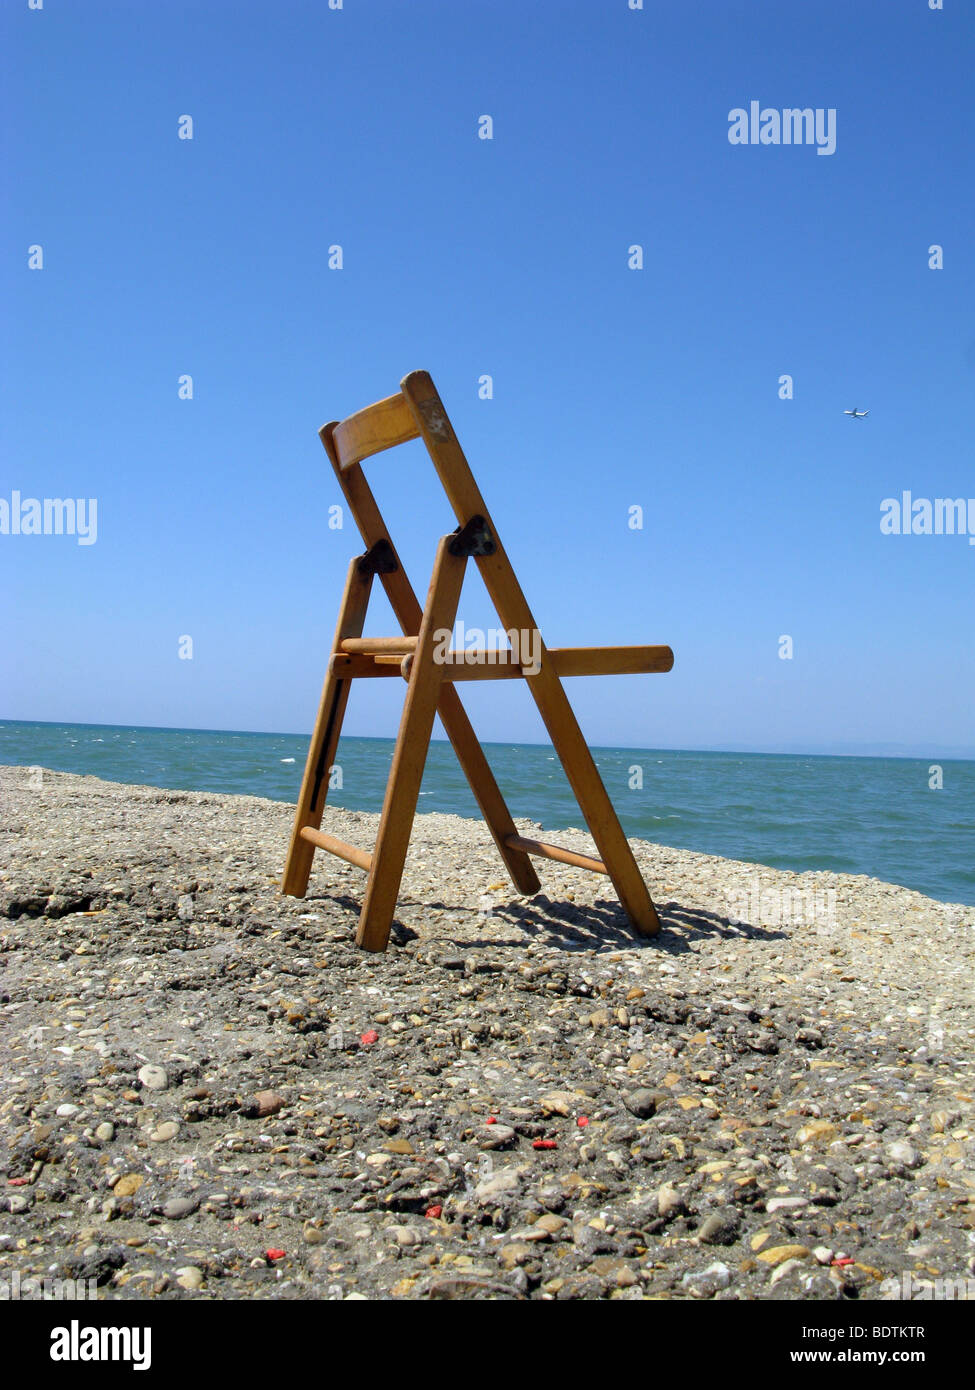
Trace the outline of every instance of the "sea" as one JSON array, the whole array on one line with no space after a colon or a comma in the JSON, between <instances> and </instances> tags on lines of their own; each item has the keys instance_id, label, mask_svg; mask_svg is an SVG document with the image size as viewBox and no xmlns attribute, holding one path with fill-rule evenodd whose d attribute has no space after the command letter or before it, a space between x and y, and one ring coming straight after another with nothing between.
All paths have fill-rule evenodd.
<instances>
[{"instance_id":1,"label":"sea","mask_svg":"<svg viewBox=\"0 0 975 1390\"><path fill-rule=\"evenodd\" d=\"M794 871L822 870L869 875L948 902L975 904L975 760L942 760L932 772L933 759L718 752L596 747L592 752L628 837ZM0 721L0 763L92 775L114 782L257 796L285 802L296 801L308 746L307 735ZM549 745L485 743L483 747L513 816L531 818L547 831L586 826L558 759ZM342 738L336 760L343 784L329 790L329 804L360 811L379 812L393 750L392 739ZM479 811L448 742L432 742L418 808L476 818Z\"/></svg>"}]
</instances>

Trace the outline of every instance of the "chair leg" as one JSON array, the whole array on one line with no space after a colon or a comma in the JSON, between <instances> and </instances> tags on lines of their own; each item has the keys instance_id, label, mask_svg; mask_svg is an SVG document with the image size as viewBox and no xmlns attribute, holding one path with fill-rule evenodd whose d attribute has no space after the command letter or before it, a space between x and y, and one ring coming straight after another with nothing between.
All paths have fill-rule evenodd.
<instances>
[{"instance_id":1,"label":"chair leg","mask_svg":"<svg viewBox=\"0 0 975 1390\"><path fill-rule=\"evenodd\" d=\"M640 935L656 935L660 925L654 906L555 669L542 647L541 670L525 678L627 915ZM537 626L519 582L500 541L496 529L431 378L424 372L410 373L400 385L413 410L422 437L461 527L476 514L485 519L494 539L491 552L478 557L476 563L504 628L537 633Z\"/></svg>"},{"instance_id":2,"label":"chair leg","mask_svg":"<svg viewBox=\"0 0 975 1390\"><path fill-rule=\"evenodd\" d=\"M654 936L660 930L660 922L648 890L560 680L552 669L550 659L544 654L539 675L526 678L560 760L624 910L640 936Z\"/></svg>"},{"instance_id":3,"label":"chair leg","mask_svg":"<svg viewBox=\"0 0 975 1390\"><path fill-rule=\"evenodd\" d=\"M356 938L357 944L367 950L382 951L386 948L395 910L441 686L443 668L433 660L436 630L453 628L467 560L449 554L447 537L440 542L412 667Z\"/></svg>"},{"instance_id":4,"label":"chair leg","mask_svg":"<svg viewBox=\"0 0 975 1390\"><path fill-rule=\"evenodd\" d=\"M512 817L458 693L452 684L444 683L441 687L437 712L511 879L520 894L533 895L539 891L540 883L531 860L525 853L513 849L505 842L517 832ZM332 439L333 426L325 425L320 432L321 440L365 544L370 547L389 537L372 492L359 464L344 470L339 466ZM396 570L379 575L386 595L404 633L412 635L419 632L422 611L406 572L400 565Z\"/></svg>"},{"instance_id":5,"label":"chair leg","mask_svg":"<svg viewBox=\"0 0 975 1390\"><path fill-rule=\"evenodd\" d=\"M351 684L350 680L332 676L330 671L325 680L317 717L310 744L282 882L282 893L300 898L306 895L315 847L299 835L304 827L320 828L327 795L329 772L334 760ZM332 648L333 653L338 651L342 639L361 636L372 584L372 574L361 572L358 556L350 565Z\"/></svg>"}]
</instances>

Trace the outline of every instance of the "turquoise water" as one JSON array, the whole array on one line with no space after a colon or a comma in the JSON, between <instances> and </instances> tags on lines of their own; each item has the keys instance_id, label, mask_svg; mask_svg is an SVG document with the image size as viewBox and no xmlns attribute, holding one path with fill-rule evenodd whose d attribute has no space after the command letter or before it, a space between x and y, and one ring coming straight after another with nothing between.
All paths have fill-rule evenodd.
<instances>
[{"instance_id":1,"label":"turquoise water","mask_svg":"<svg viewBox=\"0 0 975 1390\"><path fill-rule=\"evenodd\" d=\"M628 836L793 870L825 869L870 875L916 889L940 900L975 904L975 761L942 761L944 789L929 790L929 759L869 758L597 748L593 753ZM34 723L0 722L0 764L33 765L128 783L254 795L292 803L297 797L308 744L307 736ZM513 815L540 821L546 830L585 825L558 761L546 745L485 744L485 750ZM391 739L343 738L337 754L344 786L329 793L330 803L354 810L379 811L393 747ZM418 809L477 817L478 810L448 743L435 741L431 748ZM642 787L630 787L634 767L642 768Z\"/></svg>"}]
</instances>

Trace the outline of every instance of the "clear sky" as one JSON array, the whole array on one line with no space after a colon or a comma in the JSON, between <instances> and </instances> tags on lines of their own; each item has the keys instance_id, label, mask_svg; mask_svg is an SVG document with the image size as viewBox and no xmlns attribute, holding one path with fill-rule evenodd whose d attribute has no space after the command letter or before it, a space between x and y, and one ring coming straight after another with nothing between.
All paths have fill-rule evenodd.
<instances>
[{"instance_id":1,"label":"clear sky","mask_svg":"<svg viewBox=\"0 0 975 1390\"><path fill-rule=\"evenodd\" d=\"M621 0L387 0L259 0L3 0L2 36L10 72L4 99L4 430L0 498L97 498L97 538L0 534L0 577L6 597L0 718L285 731L311 728L347 562L362 547L352 521L329 530L328 507L340 500L316 428L389 393L415 367L433 373L548 645L665 642L677 653L671 674L572 681L569 691L593 744L975 755L975 548L965 535L882 535L883 499L971 497L975 536L972 95L975 7L960 0L865 0L775 4L754 0L647 0L642 11ZM365 465L417 591L425 594L436 539L456 524L416 443ZM729 112L759 107L835 110L835 153L804 145L729 143ZM545 738L524 685L466 687L481 736L515 742ZM352 693L346 733L393 735L403 687L362 681ZM459 610L468 627L496 625L475 573ZM367 631L396 631L378 598ZM181 376L192 375L193 400L178 398ZM943 269L929 268L930 246L943 246ZM481 376L493 378L493 399L478 399Z\"/></svg>"}]
</instances>

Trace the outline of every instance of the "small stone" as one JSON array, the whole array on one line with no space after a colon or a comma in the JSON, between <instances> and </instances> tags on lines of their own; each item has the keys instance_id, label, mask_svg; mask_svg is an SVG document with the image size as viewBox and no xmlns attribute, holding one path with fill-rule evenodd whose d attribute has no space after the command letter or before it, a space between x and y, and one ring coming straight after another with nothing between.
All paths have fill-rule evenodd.
<instances>
[{"instance_id":1,"label":"small stone","mask_svg":"<svg viewBox=\"0 0 975 1390\"><path fill-rule=\"evenodd\" d=\"M144 1088L153 1091L162 1091L168 1088L169 1082L166 1070L161 1066L153 1064L146 1064L138 1072L138 1078Z\"/></svg>"},{"instance_id":2,"label":"small stone","mask_svg":"<svg viewBox=\"0 0 975 1390\"><path fill-rule=\"evenodd\" d=\"M623 1103L628 1111L639 1118L651 1118L656 1112L659 1094L647 1088L640 1088L626 1094L623 1098Z\"/></svg>"},{"instance_id":3,"label":"small stone","mask_svg":"<svg viewBox=\"0 0 975 1390\"><path fill-rule=\"evenodd\" d=\"M757 1255L758 1259L772 1266L777 1266L788 1260L808 1258L811 1253L807 1247L799 1244L789 1244L761 1250Z\"/></svg>"},{"instance_id":4,"label":"small stone","mask_svg":"<svg viewBox=\"0 0 975 1390\"><path fill-rule=\"evenodd\" d=\"M107 1121L103 1121L96 1127L94 1132L97 1139L102 1142L109 1142L115 1138L115 1127L113 1123Z\"/></svg>"},{"instance_id":5,"label":"small stone","mask_svg":"<svg viewBox=\"0 0 975 1390\"><path fill-rule=\"evenodd\" d=\"M738 1212L731 1208L716 1211L709 1215L698 1230L698 1239L702 1244L732 1244L737 1238L740 1226L740 1218Z\"/></svg>"},{"instance_id":6,"label":"small stone","mask_svg":"<svg viewBox=\"0 0 975 1390\"><path fill-rule=\"evenodd\" d=\"M821 1120L813 1120L800 1128L796 1135L796 1142L802 1146L826 1144L838 1137L838 1131L835 1125L827 1121Z\"/></svg>"},{"instance_id":7,"label":"small stone","mask_svg":"<svg viewBox=\"0 0 975 1390\"><path fill-rule=\"evenodd\" d=\"M196 1266L186 1266L176 1271L176 1282L185 1289L192 1290L200 1288L204 1282L204 1273Z\"/></svg>"},{"instance_id":8,"label":"small stone","mask_svg":"<svg viewBox=\"0 0 975 1390\"><path fill-rule=\"evenodd\" d=\"M302 1228L303 1239L307 1244L314 1245L323 1243L325 1237L323 1230L311 1221L306 1221Z\"/></svg>"},{"instance_id":9,"label":"small stone","mask_svg":"<svg viewBox=\"0 0 975 1390\"><path fill-rule=\"evenodd\" d=\"M181 1220L195 1212L199 1205L199 1197L175 1197L167 1200L162 1207L162 1213L165 1218L171 1220Z\"/></svg>"},{"instance_id":10,"label":"small stone","mask_svg":"<svg viewBox=\"0 0 975 1390\"><path fill-rule=\"evenodd\" d=\"M894 1141L886 1146L885 1153L888 1160L895 1167L911 1169L917 1167L921 1161L918 1151L907 1141Z\"/></svg>"},{"instance_id":11,"label":"small stone","mask_svg":"<svg viewBox=\"0 0 975 1390\"><path fill-rule=\"evenodd\" d=\"M177 901L177 914L180 920L186 922L192 921L194 916L194 900L191 894L186 894L179 897Z\"/></svg>"},{"instance_id":12,"label":"small stone","mask_svg":"<svg viewBox=\"0 0 975 1390\"><path fill-rule=\"evenodd\" d=\"M731 1272L728 1266L721 1262L714 1262L703 1270L689 1272L683 1276L682 1285L691 1292L703 1296L709 1296L721 1289L729 1287L731 1280Z\"/></svg>"},{"instance_id":13,"label":"small stone","mask_svg":"<svg viewBox=\"0 0 975 1390\"><path fill-rule=\"evenodd\" d=\"M76 1105L69 1103L60 1104L56 1109L56 1115L60 1117L69 1117L79 1113L80 1107Z\"/></svg>"},{"instance_id":14,"label":"small stone","mask_svg":"<svg viewBox=\"0 0 975 1390\"><path fill-rule=\"evenodd\" d=\"M475 1199L480 1203L486 1203L517 1190L520 1184L522 1169L512 1167L508 1167L484 1178L475 1188Z\"/></svg>"},{"instance_id":15,"label":"small stone","mask_svg":"<svg viewBox=\"0 0 975 1390\"><path fill-rule=\"evenodd\" d=\"M499 1261L505 1269L513 1269L523 1264L536 1254L531 1244L521 1241L512 1241L501 1248L498 1254Z\"/></svg>"},{"instance_id":16,"label":"small stone","mask_svg":"<svg viewBox=\"0 0 975 1390\"><path fill-rule=\"evenodd\" d=\"M387 1228L387 1234L393 1238L397 1245L406 1248L422 1244L423 1237L421 1233L413 1227L405 1225L394 1225Z\"/></svg>"},{"instance_id":17,"label":"small stone","mask_svg":"<svg viewBox=\"0 0 975 1390\"><path fill-rule=\"evenodd\" d=\"M775 1197L767 1200L766 1205L766 1213L771 1214L778 1210L794 1210L802 1208L808 1205L807 1199L798 1197Z\"/></svg>"},{"instance_id":18,"label":"small stone","mask_svg":"<svg viewBox=\"0 0 975 1390\"><path fill-rule=\"evenodd\" d=\"M535 1224L515 1230L510 1233L511 1240L515 1242L526 1242L535 1243L543 1241L548 1241L551 1237L550 1232L537 1221Z\"/></svg>"},{"instance_id":19,"label":"small stone","mask_svg":"<svg viewBox=\"0 0 975 1390\"><path fill-rule=\"evenodd\" d=\"M668 1184L664 1184L660 1188L657 1195L658 1209L658 1214L662 1219L667 1219L684 1211L685 1207L684 1199L674 1187Z\"/></svg>"},{"instance_id":20,"label":"small stone","mask_svg":"<svg viewBox=\"0 0 975 1390\"><path fill-rule=\"evenodd\" d=\"M145 1181L144 1175L136 1173L128 1173L121 1176L115 1184L112 1190L115 1197L127 1197L135 1195L143 1185Z\"/></svg>"},{"instance_id":21,"label":"small stone","mask_svg":"<svg viewBox=\"0 0 975 1390\"><path fill-rule=\"evenodd\" d=\"M773 1286L794 1271L802 1268L802 1260L798 1258L791 1258L786 1260L774 1268L771 1274L769 1281L770 1286Z\"/></svg>"},{"instance_id":22,"label":"small stone","mask_svg":"<svg viewBox=\"0 0 975 1390\"><path fill-rule=\"evenodd\" d=\"M384 1145L384 1149L390 1154L405 1155L409 1155L415 1152L414 1148L410 1141L405 1139L391 1139Z\"/></svg>"},{"instance_id":23,"label":"small stone","mask_svg":"<svg viewBox=\"0 0 975 1390\"><path fill-rule=\"evenodd\" d=\"M813 1248L812 1253L813 1256L819 1264L829 1266L833 1260L834 1252L831 1248L823 1246L818 1246Z\"/></svg>"},{"instance_id":24,"label":"small stone","mask_svg":"<svg viewBox=\"0 0 975 1390\"><path fill-rule=\"evenodd\" d=\"M177 1122L173 1121L166 1121L153 1130L150 1136L151 1140L155 1142L167 1142L175 1138L179 1131L179 1126Z\"/></svg>"},{"instance_id":25,"label":"small stone","mask_svg":"<svg viewBox=\"0 0 975 1390\"><path fill-rule=\"evenodd\" d=\"M262 1118L274 1115L280 1111L286 1103L283 1097L272 1090L263 1090L256 1093L254 1097L257 1118Z\"/></svg>"},{"instance_id":26,"label":"small stone","mask_svg":"<svg viewBox=\"0 0 975 1390\"><path fill-rule=\"evenodd\" d=\"M501 1124L496 1124L489 1127L480 1142L480 1148L486 1150L494 1150L502 1148L511 1143L515 1138L515 1131L512 1127Z\"/></svg>"},{"instance_id":27,"label":"small stone","mask_svg":"<svg viewBox=\"0 0 975 1390\"><path fill-rule=\"evenodd\" d=\"M535 1226L541 1228L551 1236L557 1235L566 1227L567 1223L564 1219L556 1215L549 1213L544 1213L535 1224Z\"/></svg>"},{"instance_id":28,"label":"small stone","mask_svg":"<svg viewBox=\"0 0 975 1390\"><path fill-rule=\"evenodd\" d=\"M553 1115L568 1116L572 1114L577 1107L578 1099L573 1093L562 1090L558 1090L547 1093L539 1098L542 1110L545 1115Z\"/></svg>"}]
</instances>

